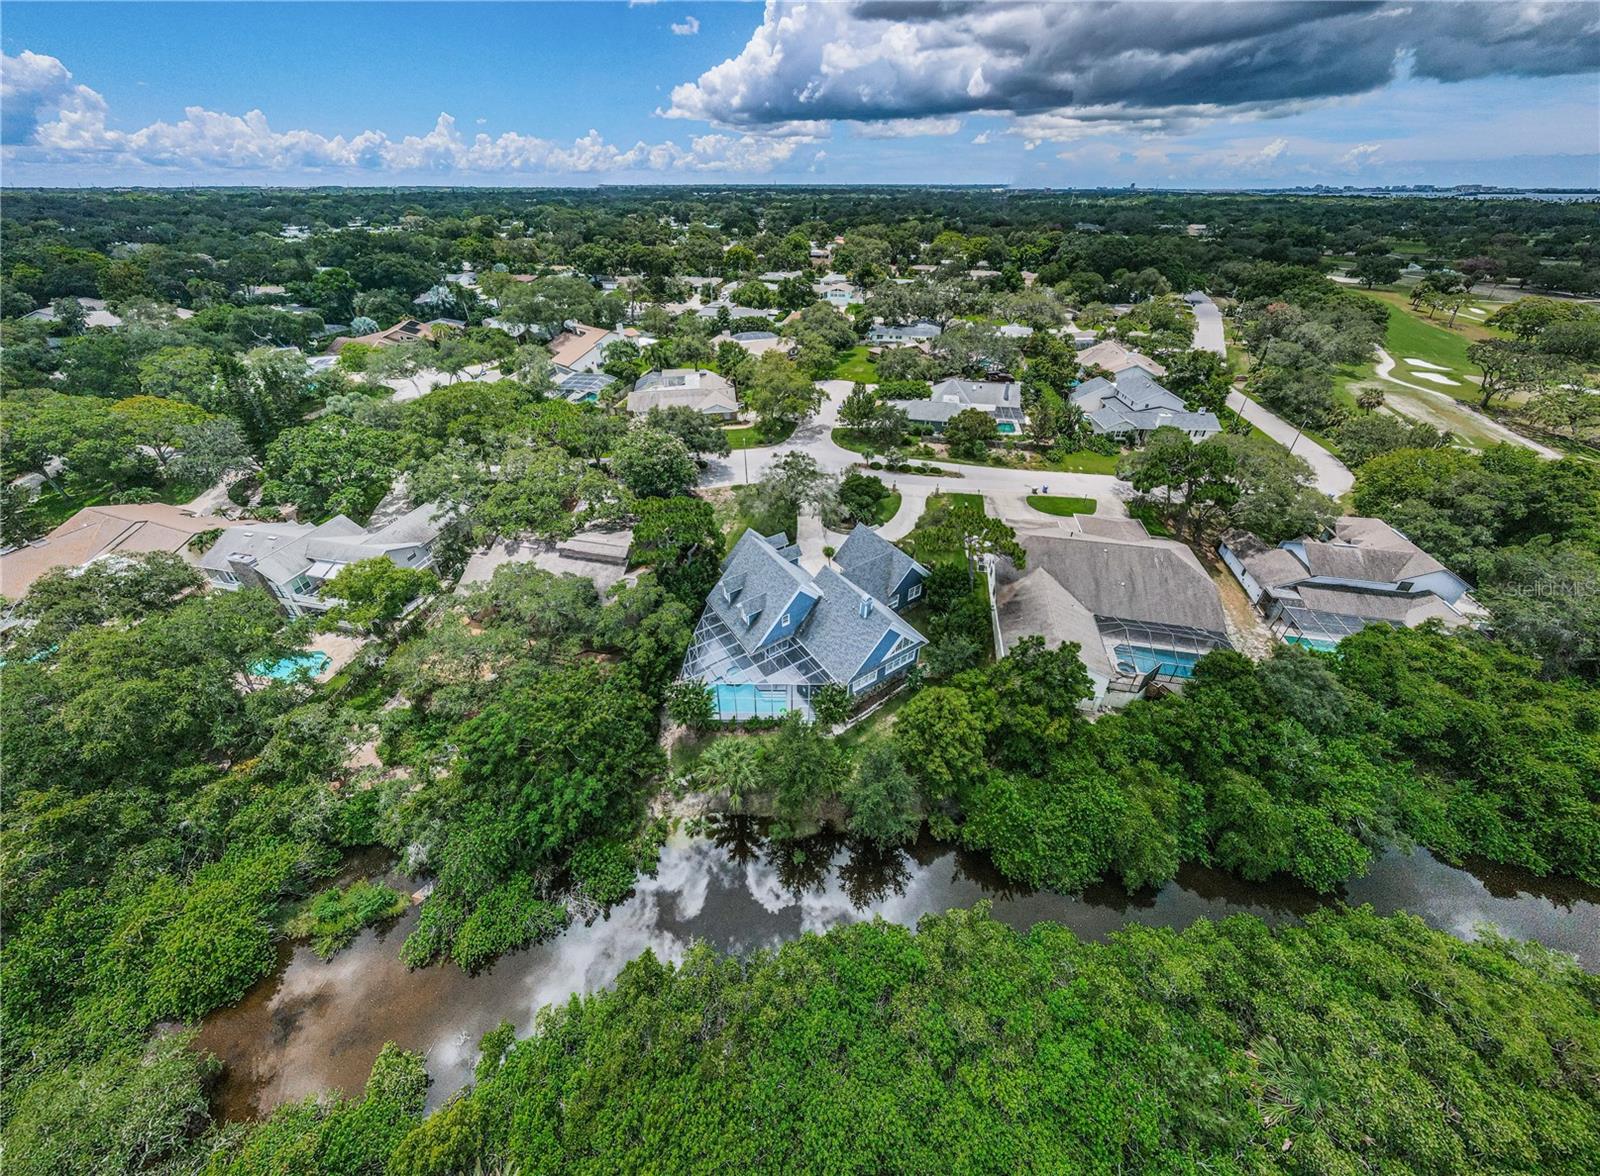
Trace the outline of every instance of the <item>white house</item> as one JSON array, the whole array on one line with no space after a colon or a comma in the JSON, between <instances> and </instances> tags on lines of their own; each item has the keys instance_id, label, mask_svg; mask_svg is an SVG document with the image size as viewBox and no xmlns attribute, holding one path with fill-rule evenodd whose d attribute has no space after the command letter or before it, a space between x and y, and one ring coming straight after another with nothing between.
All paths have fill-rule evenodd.
<instances>
[{"instance_id":1,"label":"white house","mask_svg":"<svg viewBox=\"0 0 1600 1176\"><path fill-rule=\"evenodd\" d=\"M1137 445L1143 444L1152 432L1161 427L1178 428L1198 443L1221 432L1220 422L1213 412L1191 412L1183 400L1159 384L1141 367L1129 366L1112 380L1098 377L1078 385L1070 395L1071 403L1083 411L1092 431Z\"/></svg>"}]
</instances>

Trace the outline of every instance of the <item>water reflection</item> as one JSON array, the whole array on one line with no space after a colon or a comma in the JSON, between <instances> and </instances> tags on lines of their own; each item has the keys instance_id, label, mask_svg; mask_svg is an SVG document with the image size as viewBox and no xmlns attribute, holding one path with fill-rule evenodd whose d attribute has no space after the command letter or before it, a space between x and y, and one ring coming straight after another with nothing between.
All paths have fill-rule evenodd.
<instances>
[{"instance_id":1,"label":"water reflection","mask_svg":"<svg viewBox=\"0 0 1600 1176\"><path fill-rule=\"evenodd\" d=\"M329 1088L357 1091L384 1040L427 1052L434 1107L470 1080L479 1037L504 1019L526 1034L539 1007L611 984L627 962L646 950L676 962L696 938L727 952L746 953L835 926L876 917L911 926L924 914L991 901L995 917L1022 929L1044 919L1063 923L1085 938L1100 939L1130 922L1181 929L1197 920L1247 912L1275 924L1303 916L1326 901L1295 885L1247 883L1219 871L1186 866L1168 886L1130 896L1114 885L1100 885L1072 898L1018 886L1001 878L986 858L925 839L903 850L863 849L826 835L792 847L767 842L751 819L727 819L699 834L678 836L664 848L656 877L642 880L632 896L586 924L575 924L556 939L512 955L472 978L450 963L408 972L398 959L399 945L415 923L415 910L385 929L364 932L351 947L324 963L305 947L282 946L278 968L238 1005L207 1018L198 1041L227 1064L216 1110L227 1118L243 1118ZM1470 939L1482 925L1573 953L1589 970L1600 970L1600 890L1579 885L1543 883L1505 867L1457 869L1420 850L1410 855L1391 849L1338 896L1353 905L1371 903L1381 914L1406 909L1442 930ZM384 860L370 857L359 867L382 872Z\"/></svg>"}]
</instances>

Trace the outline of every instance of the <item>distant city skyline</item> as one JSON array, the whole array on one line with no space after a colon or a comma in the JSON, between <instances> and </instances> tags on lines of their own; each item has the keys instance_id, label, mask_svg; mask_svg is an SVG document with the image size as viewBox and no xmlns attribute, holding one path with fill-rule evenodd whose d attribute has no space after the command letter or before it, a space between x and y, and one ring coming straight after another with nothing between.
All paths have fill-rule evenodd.
<instances>
[{"instance_id":1,"label":"distant city skyline","mask_svg":"<svg viewBox=\"0 0 1600 1176\"><path fill-rule=\"evenodd\" d=\"M604 183L942 183L1056 187L1232 188L1483 184L1525 188L1600 188L1600 4L1298 3L897 4L849 4L85 4L6 3L0 75L0 149L7 185L590 185Z\"/></svg>"}]
</instances>

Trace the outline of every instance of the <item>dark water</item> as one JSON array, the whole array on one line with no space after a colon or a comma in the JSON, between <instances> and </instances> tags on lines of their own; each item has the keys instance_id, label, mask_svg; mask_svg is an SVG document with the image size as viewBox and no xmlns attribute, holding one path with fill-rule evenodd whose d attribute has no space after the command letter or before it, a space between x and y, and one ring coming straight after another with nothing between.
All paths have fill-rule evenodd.
<instances>
[{"instance_id":1,"label":"dark water","mask_svg":"<svg viewBox=\"0 0 1600 1176\"><path fill-rule=\"evenodd\" d=\"M1274 924L1298 918L1328 901L1292 886L1250 884L1216 871L1189 867L1162 890L1132 897L1111 885L1070 897L1012 887L983 859L931 841L893 853L854 852L836 839L816 839L796 856L767 845L747 822L730 822L710 836L676 838L664 849L658 873L604 919L574 926L552 941L507 957L473 978L450 964L408 972L398 959L399 945L416 921L415 909L385 930L364 932L353 945L324 963L305 946L282 945L278 968L235 1006L206 1018L198 1042L226 1063L216 1111L226 1118L246 1118L326 1089L359 1091L384 1041L427 1053L433 1107L469 1081L481 1035L508 1019L522 1036L530 1030L535 1009L610 984L627 962L648 948L662 959L679 959L694 938L734 953L775 946L804 934L875 917L911 926L922 915L991 900L995 916L1020 929L1048 919L1098 941L1129 922L1182 929L1196 920L1247 912ZM1600 889L1550 882L1501 867L1454 868L1419 849L1410 855L1391 850L1338 896L1352 905L1369 903L1382 914L1408 910L1438 929L1469 939L1484 925L1570 953L1589 971L1600 971Z\"/></svg>"}]
</instances>

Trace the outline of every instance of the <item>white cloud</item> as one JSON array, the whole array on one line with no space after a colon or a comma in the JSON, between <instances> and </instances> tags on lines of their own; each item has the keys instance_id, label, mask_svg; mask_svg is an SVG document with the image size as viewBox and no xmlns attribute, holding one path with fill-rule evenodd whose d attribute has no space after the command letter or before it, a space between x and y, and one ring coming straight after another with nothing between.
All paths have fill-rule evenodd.
<instances>
[{"instance_id":1,"label":"white cloud","mask_svg":"<svg viewBox=\"0 0 1600 1176\"><path fill-rule=\"evenodd\" d=\"M670 24L670 31L677 36L693 36L699 33L700 23L694 15L688 15L682 23L674 22Z\"/></svg>"},{"instance_id":2,"label":"white cloud","mask_svg":"<svg viewBox=\"0 0 1600 1176\"><path fill-rule=\"evenodd\" d=\"M990 132L986 130L976 135L970 142L974 145L987 145L990 141Z\"/></svg>"},{"instance_id":3,"label":"white cloud","mask_svg":"<svg viewBox=\"0 0 1600 1176\"><path fill-rule=\"evenodd\" d=\"M961 118L917 118L913 119L898 119L858 123L854 125L855 135L860 138L877 139L908 138L922 136L949 136L959 132L962 125Z\"/></svg>"},{"instance_id":4,"label":"white cloud","mask_svg":"<svg viewBox=\"0 0 1600 1176\"><path fill-rule=\"evenodd\" d=\"M671 140L653 144L640 141L627 148L608 142L595 129L569 144L519 132L464 137L451 114L441 113L428 133L393 138L379 129L329 137L309 130L275 130L260 109L239 116L190 106L177 122L159 121L129 133L109 127L106 101L90 88L72 83L72 75L54 58L26 52L17 57L0 56L0 83L5 88L6 160L168 168L196 171L243 170L267 172L312 170L450 174L595 174L635 171L764 172L787 162L800 148L827 133L823 124L793 123L758 133L715 133L693 137L686 148Z\"/></svg>"}]
</instances>

